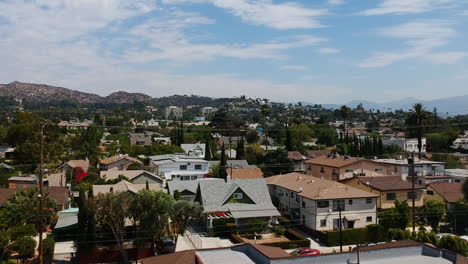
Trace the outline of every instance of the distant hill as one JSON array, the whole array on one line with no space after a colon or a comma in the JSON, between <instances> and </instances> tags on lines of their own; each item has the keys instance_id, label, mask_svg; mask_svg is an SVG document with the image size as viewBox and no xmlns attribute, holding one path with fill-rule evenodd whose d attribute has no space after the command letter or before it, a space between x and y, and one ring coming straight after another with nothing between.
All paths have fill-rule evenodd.
<instances>
[{"instance_id":1,"label":"distant hill","mask_svg":"<svg viewBox=\"0 0 468 264\"><path fill-rule=\"evenodd\" d=\"M152 97L145 94L139 93L130 93L122 91L118 91L120 92L115 92L107 96L100 99L100 101L102 101L106 103L132 103L136 101L148 101L152 99Z\"/></svg>"}]
</instances>

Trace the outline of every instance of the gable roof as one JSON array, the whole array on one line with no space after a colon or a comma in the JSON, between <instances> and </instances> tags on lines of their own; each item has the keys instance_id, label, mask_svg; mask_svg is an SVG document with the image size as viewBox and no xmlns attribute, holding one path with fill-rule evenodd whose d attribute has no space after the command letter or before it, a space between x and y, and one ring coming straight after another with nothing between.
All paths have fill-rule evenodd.
<instances>
[{"instance_id":1,"label":"gable roof","mask_svg":"<svg viewBox=\"0 0 468 264\"><path fill-rule=\"evenodd\" d=\"M227 170L226 168L227 174L231 176L231 179L263 179L263 173L261 169L259 168L248 168L232 169L232 170L228 168Z\"/></svg>"},{"instance_id":2,"label":"gable roof","mask_svg":"<svg viewBox=\"0 0 468 264\"><path fill-rule=\"evenodd\" d=\"M304 158L300 152L298 151L288 151L288 158L295 161L302 161Z\"/></svg>"},{"instance_id":3,"label":"gable roof","mask_svg":"<svg viewBox=\"0 0 468 264\"><path fill-rule=\"evenodd\" d=\"M176 190L180 192L182 192L186 190L195 194L196 194L198 186L198 181L179 181L175 180L177 181L167 181L167 186L168 190L171 195L174 195L174 191Z\"/></svg>"},{"instance_id":4,"label":"gable roof","mask_svg":"<svg viewBox=\"0 0 468 264\"><path fill-rule=\"evenodd\" d=\"M125 192L136 193L146 188L146 184L133 184L127 181L123 180L115 184L103 185L93 185L93 191L94 195L103 194L105 194L112 191L115 192ZM161 190L161 185L156 183L157 184L148 184L150 190L158 191Z\"/></svg>"},{"instance_id":5,"label":"gable roof","mask_svg":"<svg viewBox=\"0 0 468 264\"><path fill-rule=\"evenodd\" d=\"M359 198L366 198L377 197L378 195L373 194L347 185L337 182L314 177L313 176L296 173L288 173L290 174L278 175L266 178L267 185L268 184L279 186L295 192L299 195L313 200L336 199Z\"/></svg>"},{"instance_id":6,"label":"gable roof","mask_svg":"<svg viewBox=\"0 0 468 264\"><path fill-rule=\"evenodd\" d=\"M148 175L153 178L162 183L163 179L156 175L150 172L143 170L110 170L108 171L100 171L100 178L104 178L108 180L118 179L120 175L122 175L129 179L130 181L140 176L145 174Z\"/></svg>"},{"instance_id":7,"label":"gable roof","mask_svg":"<svg viewBox=\"0 0 468 264\"><path fill-rule=\"evenodd\" d=\"M339 168L351 165L352 164L362 161L372 161L363 158L351 157L337 156L336 158L325 156L321 156L305 161L305 163L323 166Z\"/></svg>"},{"instance_id":8,"label":"gable roof","mask_svg":"<svg viewBox=\"0 0 468 264\"><path fill-rule=\"evenodd\" d=\"M249 165L247 161L248 160L228 160L227 162L227 166L230 167L232 166L233 169L246 168L257 168L257 166L255 165Z\"/></svg>"},{"instance_id":9,"label":"gable roof","mask_svg":"<svg viewBox=\"0 0 468 264\"><path fill-rule=\"evenodd\" d=\"M329 150L309 150L305 152L304 155L309 158L316 158L321 156L325 156L331 154L331 151Z\"/></svg>"},{"instance_id":10,"label":"gable roof","mask_svg":"<svg viewBox=\"0 0 468 264\"><path fill-rule=\"evenodd\" d=\"M127 155L119 155L111 157L101 160L100 163L106 165L111 164L115 162L119 161L123 159L125 159L131 162L142 164L142 162L137 159L134 158Z\"/></svg>"},{"instance_id":11,"label":"gable roof","mask_svg":"<svg viewBox=\"0 0 468 264\"><path fill-rule=\"evenodd\" d=\"M195 250L187 250L183 251L176 252L169 254L165 254L141 259L141 263L144 264L165 264L169 263L178 264L197 264L196 259Z\"/></svg>"},{"instance_id":12,"label":"gable roof","mask_svg":"<svg viewBox=\"0 0 468 264\"><path fill-rule=\"evenodd\" d=\"M192 153L193 155L195 151L201 151L201 155L204 155L205 151L205 144L181 144L181 146L180 146L185 152L186 153L190 155Z\"/></svg>"},{"instance_id":13,"label":"gable roof","mask_svg":"<svg viewBox=\"0 0 468 264\"><path fill-rule=\"evenodd\" d=\"M61 168L66 165L67 165L74 169L75 168L79 167L83 169L86 173L88 170L90 165L89 160L69 160L60 166L59 168Z\"/></svg>"},{"instance_id":14,"label":"gable roof","mask_svg":"<svg viewBox=\"0 0 468 264\"><path fill-rule=\"evenodd\" d=\"M412 190L412 183L408 181L404 181L400 176L360 176L356 178L364 184L369 186L380 191L401 190ZM426 188L423 185L415 184L415 189L420 190ZM355 178L352 178L341 181L344 183Z\"/></svg>"},{"instance_id":15,"label":"gable roof","mask_svg":"<svg viewBox=\"0 0 468 264\"><path fill-rule=\"evenodd\" d=\"M453 203L457 202L458 200L463 198L464 196L462 189L463 183L455 183L437 182L433 182L428 185L443 198L446 202Z\"/></svg>"},{"instance_id":16,"label":"gable roof","mask_svg":"<svg viewBox=\"0 0 468 264\"><path fill-rule=\"evenodd\" d=\"M47 193L49 198L55 201L60 205L64 205L68 200L69 196L69 192L68 188L64 187L51 186L49 187L45 187L43 192ZM8 188L0 188L0 205L4 204L8 199L16 193L22 191L18 189Z\"/></svg>"}]
</instances>

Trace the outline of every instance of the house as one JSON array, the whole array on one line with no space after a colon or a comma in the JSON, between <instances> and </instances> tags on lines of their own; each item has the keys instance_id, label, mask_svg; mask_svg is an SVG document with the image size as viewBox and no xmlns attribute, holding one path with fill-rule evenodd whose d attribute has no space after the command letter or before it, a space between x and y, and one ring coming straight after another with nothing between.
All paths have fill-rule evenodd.
<instances>
[{"instance_id":1,"label":"house","mask_svg":"<svg viewBox=\"0 0 468 264\"><path fill-rule=\"evenodd\" d=\"M146 258L141 260L141 264L164 264L168 263L181 264L216 264L220 263L231 264L238 264L240 263L245 264L258 263L264 264L271 263L269 260L281 258L289 258L290 256L287 252L280 248L254 244L239 244L231 247L223 248L202 249L194 250L187 250L164 255L157 256Z\"/></svg>"},{"instance_id":2,"label":"house","mask_svg":"<svg viewBox=\"0 0 468 264\"><path fill-rule=\"evenodd\" d=\"M15 177L10 177L8 180L8 188L17 189L25 189L37 187L39 186L39 179L35 176L28 177L18 176L13 176ZM43 184L44 186L48 186L48 179L44 177L43 180Z\"/></svg>"},{"instance_id":3,"label":"house","mask_svg":"<svg viewBox=\"0 0 468 264\"><path fill-rule=\"evenodd\" d=\"M209 107L204 107L202 108L201 109L201 113L203 117L207 117L214 114L218 109L217 108Z\"/></svg>"},{"instance_id":4,"label":"house","mask_svg":"<svg viewBox=\"0 0 468 264\"><path fill-rule=\"evenodd\" d=\"M180 199L190 201L192 202L195 201L195 197L197 192L198 186L199 185L198 181L168 181L167 184L168 193L174 197L177 192L180 196Z\"/></svg>"},{"instance_id":5,"label":"house","mask_svg":"<svg viewBox=\"0 0 468 264\"><path fill-rule=\"evenodd\" d=\"M200 179L208 175L209 171L209 162L205 160L199 158L186 156L174 155L162 155L158 156L150 156L150 166L154 168L156 174L163 176L168 180L193 180Z\"/></svg>"},{"instance_id":6,"label":"house","mask_svg":"<svg viewBox=\"0 0 468 264\"><path fill-rule=\"evenodd\" d=\"M218 218L218 214L222 212L225 217L234 217L236 225L245 226L248 221L254 218L261 219L267 221L276 222L276 217L281 215L273 205L264 179L241 179L227 180L215 178L207 178L194 181L197 185L194 201L200 203L204 208L204 212L206 215L207 226L211 229L213 219ZM187 185L173 185L169 182L168 187L172 194L176 190L180 193L188 190ZM190 187L192 191L194 187Z\"/></svg>"},{"instance_id":7,"label":"house","mask_svg":"<svg viewBox=\"0 0 468 264\"><path fill-rule=\"evenodd\" d=\"M306 157L302 155L299 151L288 151L288 158L292 160L294 164L294 171L300 172L304 171L304 162L306 159Z\"/></svg>"},{"instance_id":8,"label":"house","mask_svg":"<svg viewBox=\"0 0 468 264\"><path fill-rule=\"evenodd\" d=\"M135 146L133 145L146 146L151 146L152 144L152 136L145 133L129 133L129 137L130 145Z\"/></svg>"},{"instance_id":9,"label":"house","mask_svg":"<svg viewBox=\"0 0 468 264\"><path fill-rule=\"evenodd\" d=\"M464 133L464 135L459 137L453 141L451 148L458 150L468 150L468 130L465 130Z\"/></svg>"},{"instance_id":10,"label":"house","mask_svg":"<svg viewBox=\"0 0 468 264\"><path fill-rule=\"evenodd\" d=\"M378 195L368 192L337 182L318 178L308 175L297 173L288 173L290 174L278 175L266 178L269 191L274 203L282 213L290 218L299 222L306 227L315 230L330 230L339 228L340 219L339 215L341 214L343 228L353 228L364 227L370 224L376 224L376 213L377 209L376 204Z\"/></svg>"},{"instance_id":11,"label":"house","mask_svg":"<svg viewBox=\"0 0 468 264\"><path fill-rule=\"evenodd\" d=\"M171 145L172 142L171 141L170 137L154 137L153 139L155 143L155 144L170 145Z\"/></svg>"},{"instance_id":12,"label":"house","mask_svg":"<svg viewBox=\"0 0 468 264\"><path fill-rule=\"evenodd\" d=\"M170 106L165 109L165 119L168 120L177 120L182 118L183 114L183 109L179 107L175 106Z\"/></svg>"},{"instance_id":13,"label":"house","mask_svg":"<svg viewBox=\"0 0 468 264\"><path fill-rule=\"evenodd\" d=\"M72 120L70 121L62 121L57 124L58 127L75 130L78 129L86 129L94 122L87 120L81 122L77 120Z\"/></svg>"},{"instance_id":14,"label":"house","mask_svg":"<svg viewBox=\"0 0 468 264\"><path fill-rule=\"evenodd\" d=\"M127 155L118 155L111 157L107 158L100 161L100 169L103 170L127 170L129 166L136 163L136 164L140 164L142 165L143 163L137 159L134 158Z\"/></svg>"},{"instance_id":15,"label":"house","mask_svg":"<svg viewBox=\"0 0 468 264\"><path fill-rule=\"evenodd\" d=\"M10 147L0 146L0 159L10 160L14 159L14 154L15 148Z\"/></svg>"},{"instance_id":16,"label":"house","mask_svg":"<svg viewBox=\"0 0 468 264\"><path fill-rule=\"evenodd\" d=\"M417 177L415 181L419 184L426 184L433 181L449 181L449 177L445 176L445 162L439 162L435 161L421 160L415 157L414 162L414 172ZM373 161L384 165L389 167L388 173L385 175L390 175L401 176L403 180L407 180L410 170L410 166L407 159L400 158L398 159L374 159Z\"/></svg>"},{"instance_id":17,"label":"house","mask_svg":"<svg viewBox=\"0 0 468 264\"><path fill-rule=\"evenodd\" d=\"M226 171L228 176L232 179L262 179L264 178L262 170L259 168L247 168L233 169L227 168Z\"/></svg>"},{"instance_id":18,"label":"house","mask_svg":"<svg viewBox=\"0 0 468 264\"><path fill-rule=\"evenodd\" d=\"M105 194L111 192L127 192L133 194L135 194L142 190L146 189L148 187L149 190L158 191L162 190L161 185L156 183L157 184L134 184L124 180L121 181L115 184L103 185L93 185L93 191L94 195Z\"/></svg>"},{"instance_id":19,"label":"house","mask_svg":"<svg viewBox=\"0 0 468 264\"><path fill-rule=\"evenodd\" d=\"M430 200L434 199L444 201L446 204L447 210L450 211L455 209L455 205L457 201L464 198L463 189L462 190L463 183L453 183L439 182L435 182L427 185L426 194L426 199Z\"/></svg>"},{"instance_id":20,"label":"house","mask_svg":"<svg viewBox=\"0 0 468 264\"><path fill-rule=\"evenodd\" d=\"M224 143L225 148L228 149L229 149L229 145L232 148L239 143L242 139L242 137L240 136L234 136L230 137L226 136L222 136L218 138L217 141L218 146L222 146Z\"/></svg>"},{"instance_id":21,"label":"house","mask_svg":"<svg viewBox=\"0 0 468 264\"><path fill-rule=\"evenodd\" d=\"M71 234L76 234L79 232L78 225L78 216L79 208L69 208L58 212L58 217L57 222L53 230L54 239L57 241L64 241L72 239Z\"/></svg>"},{"instance_id":22,"label":"house","mask_svg":"<svg viewBox=\"0 0 468 264\"><path fill-rule=\"evenodd\" d=\"M327 156L321 156L305 161L305 165L306 173L315 177L338 181L348 178L352 178L356 175L363 176L379 176L388 175L389 166L385 164L375 162L372 160L361 158L333 155L329 155Z\"/></svg>"},{"instance_id":23,"label":"house","mask_svg":"<svg viewBox=\"0 0 468 264\"><path fill-rule=\"evenodd\" d=\"M181 144L181 148L186 152L188 156L194 156L202 158L206 157L205 156L205 151L206 145L204 144Z\"/></svg>"},{"instance_id":24,"label":"house","mask_svg":"<svg viewBox=\"0 0 468 264\"><path fill-rule=\"evenodd\" d=\"M323 156L331 155L331 151L327 150L309 150L305 152L304 155L307 159L311 159Z\"/></svg>"},{"instance_id":25,"label":"house","mask_svg":"<svg viewBox=\"0 0 468 264\"><path fill-rule=\"evenodd\" d=\"M445 175L449 177L450 177L450 182L454 182L456 183L461 182L461 183L465 182L468 178L468 169L445 169Z\"/></svg>"},{"instance_id":26,"label":"house","mask_svg":"<svg viewBox=\"0 0 468 264\"><path fill-rule=\"evenodd\" d=\"M144 184L147 182L151 184L158 184L163 185L164 181L163 179L156 175L150 172L143 170L112 170L108 171L100 171L100 177L101 179L110 180L118 179L120 177L118 176L123 176L127 178L131 182L135 184Z\"/></svg>"},{"instance_id":27,"label":"house","mask_svg":"<svg viewBox=\"0 0 468 264\"><path fill-rule=\"evenodd\" d=\"M0 170L4 170L9 171L14 170L14 167L9 165L5 163L0 163Z\"/></svg>"},{"instance_id":28,"label":"house","mask_svg":"<svg viewBox=\"0 0 468 264\"><path fill-rule=\"evenodd\" d=\"M410 152L419 152L418 145L418 139L416 138L407 138L409 139L402 137L387 137L382 139L382 142L384 146L396 145L400 147L403 151ZM426 152L426 138L422 137L422 147L421 152L424 153Z\"/></svg>"},{"instance_id":29,"label":"house","mask_svg":"<svg viewBox=\"0 0 468 264\"><path fill-rule=\"evenodd\" d=\"M45 187L44 192L47 196L49 198L57 203L61 209L59 210L64 210L68 208L69 208L70 202L69 197L70 193L68 188L64 187ZM0 188L0 207L11 197L16 193L21 191L21 189L9 188Z\"/></svg>"},{"instance_id":30,"label":"house","mask_svg":"<svg viewBox=\"0 0 468 264\"><path fill-rule=\"evenodd\" d=\"M89 160L85 159L87 160L70 160L66 162L59 166L59 170L60 169L64 171L72 171L77 168L79 168L83 169L84 172L87 172L89 168L90 164Z\"/></svg>"},{"instance_id":31,"label":"house","mask_svg":"<svg viewBox=\"0 0 468 264\"><path fill-rule=\"evenodd\" d=\"M342 183L378 195L377 206L378 209L386 209L393 208L395 200L404 201L406 200L411 207L413 194L412 189L412 183L407 181L402 180L400 176L359 176L343 180ZM415 191L416 195L415 200L415 207L422 207L424 203L424 192L425 186L421 185L415 184Z\"/></svg>"}]
</instances>

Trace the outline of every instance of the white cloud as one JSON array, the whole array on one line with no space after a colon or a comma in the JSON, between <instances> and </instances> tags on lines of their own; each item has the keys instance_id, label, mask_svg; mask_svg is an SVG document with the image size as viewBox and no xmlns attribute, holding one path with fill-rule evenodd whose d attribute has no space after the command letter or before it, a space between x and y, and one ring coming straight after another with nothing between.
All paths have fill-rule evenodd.
<instances>
[{"instance_id":1,"label":"white cloud","mask_svg":"<svg viewBox=\"0 0 468 264\"><path fill-rule=\"evenodd\" d=\"M163 3L168 4L175 4L188 2L195 3L210 3L217 7L228 10L232 14L241 18L244 22L255 25L261 25L272 28L281 30L292 29L317 28L323 27L318 18L328 13L327 9L316 9L306 8L298 4L290 2L275 4L270 0L163 0Z\"/></svg>"},{"instance_id":2,"label":"white cloud","mask_svg":"<svg viewBox=\"0 0 468 264\"><path fill-rule=\"evenodd\" d=\"M344 0L328 0L328 2L327 0L328 4L335 5L341 5L346 3L346 1Z\"/></svg>"},{"instance_id":3,"label":"white cloud","mask_svg":"<svg viewBox=\"0 0 468 264\"><path fill-rule=\"evenodd\" d=\"M339 53L340 51L339 49L331 48L321 48L317 50L319 51L317 52L324 54L328 54Z\"/></svg>"},{"instance_id":4,"label":"white cloud","mask_svg":"<svg viewBox=\"0 0 468 264\"><path fill-rule=\"evenodd\" d=\"M285 65L281 67L281 69L286 70L293 70L300 71L307 70L307 67L302 65Z\"/></svg>"},{"instance_id":5,"label":"white cloud","mask_svg":"<svg viewBox=\"0 0 468 264\"><path fill-rule=\"evenodd\" d=\"M387 37L399 39L403 39L406 48L395 52L376 52L370 57L359 63L359 67L383 67L396 62L412 58L422 57L433 63L454 63L465 57L465 52L448 52L437 54L432 54L433 49L446 45L448 41L456 35L456 31L452 28L449 22L441 20L425 20L402 24L394 27L385 28L378 31L380 35Z\"/></svg>"},{"instance_id":6,"label":"white cloud","mask_svg":"<svg viewBox=\"0 0 468 264\"><path fill-rule=\"evenodd\" d=\"M384 0L378 7L370 9L360 12L360 14L365 15L373 15L396 14L413 14L427 12L440 8L446 8L456 2L453 0Z\"/></svg>"}]
</instances>

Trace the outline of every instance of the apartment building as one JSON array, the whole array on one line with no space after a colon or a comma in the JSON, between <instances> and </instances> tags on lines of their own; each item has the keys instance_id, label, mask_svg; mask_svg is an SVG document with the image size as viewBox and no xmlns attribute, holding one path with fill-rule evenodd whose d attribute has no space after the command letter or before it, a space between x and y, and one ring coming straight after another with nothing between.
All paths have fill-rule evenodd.
<instances>
[{"instance_id":1,"label":"apartment building","mask_svg":"<svg viewBox=\"0 0 468 264\"><path fill-rule=\"evenodd\" d=\"M308 228L316 230L327 230L338 229L341 215L342 228L360 228L377 222L376 216L378 195L368 192L338 182L318 178L308 175L297 173L291 173L287 174L273 176L266 179L272 200L275 205L282 214L287 216L291 219L297 221Z\"/></svg>"}]
</instances>

